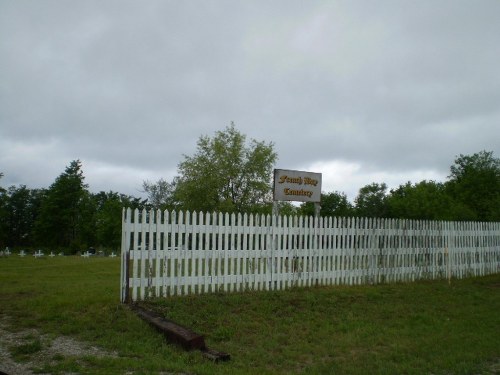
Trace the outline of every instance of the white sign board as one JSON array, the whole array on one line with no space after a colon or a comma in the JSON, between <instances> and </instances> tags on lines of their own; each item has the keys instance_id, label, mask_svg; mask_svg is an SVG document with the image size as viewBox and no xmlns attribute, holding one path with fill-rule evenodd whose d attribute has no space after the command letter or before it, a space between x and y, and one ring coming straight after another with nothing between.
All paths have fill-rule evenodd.
<instances>
[{"instance_id":1,"label":"white sign board","mask_svg":"<svg viewBox=\"0 0 500 375\"><path fill-rule=\"evenodd\" d=\"M290 201L313 202L320 202L321 198L321 189L322 177L321 173L316 173L292 170L274 169L274 201Z\"/></svg>"}]
</instances>

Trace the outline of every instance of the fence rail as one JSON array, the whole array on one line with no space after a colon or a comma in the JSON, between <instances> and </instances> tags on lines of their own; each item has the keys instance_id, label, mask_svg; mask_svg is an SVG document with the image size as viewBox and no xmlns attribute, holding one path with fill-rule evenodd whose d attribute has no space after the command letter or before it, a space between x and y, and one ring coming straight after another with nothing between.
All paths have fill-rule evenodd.
<instances>
[{"instance_id":1,"label":"fence rail","mask_svg":"<svg viewBox=\"0 0 500 375\"><path fill-rule=\"evenodd\" d=\"M406 282L420 279L457 278L483 275L500 272L500 223L426 221L362 218L321 218L260 215L132 210L124 209L122 222L121 283L121 302L141 300L151 297L223 291L262 290L276 290L299 286L343 284L373 284L387 282Z\"/></svg>"}]
</instances>

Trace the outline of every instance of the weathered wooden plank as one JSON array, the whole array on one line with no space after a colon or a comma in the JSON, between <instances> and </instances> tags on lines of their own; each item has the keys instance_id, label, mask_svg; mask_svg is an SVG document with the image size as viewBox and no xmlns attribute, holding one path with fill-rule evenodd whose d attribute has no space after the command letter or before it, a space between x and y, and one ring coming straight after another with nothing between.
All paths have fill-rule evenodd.
<instances>
[{"instance_id":1,"label":"weathered wooden plank","mask_svg":"<svg viewBox=\"0 0 500 375\"><path fill-rule=\"evenodd\" d=\"M165 318L151 311L142 308L136 305L131 305L131 309L150 324L164 334L169 341L180 345L187 350L202 350L206 349L204 337L187 328Z\"/></svg>"}]
</instances>

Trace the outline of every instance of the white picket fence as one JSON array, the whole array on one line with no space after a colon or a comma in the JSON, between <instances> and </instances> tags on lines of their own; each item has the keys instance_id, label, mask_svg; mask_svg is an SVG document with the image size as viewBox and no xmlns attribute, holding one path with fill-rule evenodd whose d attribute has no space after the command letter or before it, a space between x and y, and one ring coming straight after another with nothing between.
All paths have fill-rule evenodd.
<instances>
[{"instance_id":1,"label":"white picket fence","mask_svg":"<svg viewBox=\"0 0 500 375\"><path fill-rule=\"evenodd\" d=\"M127 210L123 210L121 265L121 301L136 301L152 297L224 291L265 290L278 290L296 286L373 284L387 282L406 282L420 279L455 278L478 276L500 272L500 223L424 221L360 218L322 218L206 213Z\"/></svg>"}]
</instances>

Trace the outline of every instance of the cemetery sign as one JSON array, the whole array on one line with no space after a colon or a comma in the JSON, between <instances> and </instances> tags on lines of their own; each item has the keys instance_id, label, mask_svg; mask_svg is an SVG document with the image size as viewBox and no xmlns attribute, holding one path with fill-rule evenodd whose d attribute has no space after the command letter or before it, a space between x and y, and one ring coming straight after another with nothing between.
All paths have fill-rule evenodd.
<instances>
[{"instance_id":1,"label":"cemetery sign","mask_svg":"<svg viewBox=\"0 0 500 375\"><path fill-rule=\"evenodd\" d=\"M291 170L275 169L274 172L274 187L273 191L274 197L274 201L289 201L312 202L319 203L321 198L321 192L322 174L302 171Z\"/></svg>"}]
</instances>

